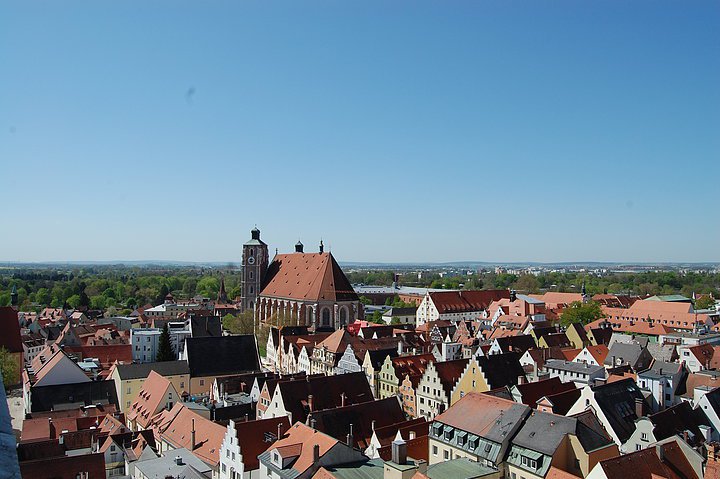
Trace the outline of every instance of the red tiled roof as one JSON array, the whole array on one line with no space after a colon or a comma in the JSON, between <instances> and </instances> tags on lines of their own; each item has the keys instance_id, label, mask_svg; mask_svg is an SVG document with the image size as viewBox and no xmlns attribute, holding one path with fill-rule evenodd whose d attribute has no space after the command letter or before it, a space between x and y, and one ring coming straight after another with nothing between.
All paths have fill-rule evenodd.
<instances>
[{"instance_id":1,"label":"red tiled roof","mask_svg":"<svg viewBox=\"0 0 720 479\"><path fill-rule=\"evenodd\" d=\"M294 253L276 255L269 267L266 276L266 285L262 288L261 296L284 298L308 301L329 300L356 301L358 297L347 278L333 257L330 253Z\"/></svg>"},{"instance_id":2,"label":"red tiled roof","mask_svg":"<svg viewBox=\"0 0 720 479\"><path fill-rule=\"evenodd\" d=\"M156 414L162 409L168 389L172 387L171 383L164 377L154 371L150 371L135 399L127 412L128 419L136 421L142 428L147 428L152 418Z\"/></svg>"},{"instance_id":3,"label":"red tiled roof","mask_svg":"<svg viewBox=\"0 0 720 479\"><path fill-rule=\"evenodd\" d=\"M487 309L492 302L505 298L509 298L510 294L509 290L471 290L467 291L452 291L430 292L430 298L440 314L458 312L466 312L481 311Z\"/></svg>"},{"instance_id":4,"label":"red tiled roof","mask_svg":"<svg viewBox=\"0 0 720 479\"><path fill-rule=\"evenodd\" d=\"M272 434L277 436L278 426L280 426L281 435L289 430L290 424L287 416L242 422L235 422L236 436L239 445L243 455L243 460L245 471L253 471L259 468L259 462L257 456L266 450L268 445L265 441L266 434Z\"/></svg>"},{"instance_id":5,"label":"red tiled roof","mask_svg":"<svg viewBox=\"0 0 720 479\"><path fill-rule=\"evenodd\" d=\"M176 403L170 411L164 411L163 417L168 420L156 425L156 434L176 448L186 448L205 463L211 466L217 466L220 459L220 448L226 432L226 428L203 417L187 408L181 403ZM195 448L192 447L192 434L193 422L195 429Z\"/></svg>"},{"instance_id":6,"label":"red tiled roof","mask_svg":"<svg viewBox=\"0 0 720 479\"><path fill-rule=\"evenodd\" d=\"M269 450L276 449L290 456L297 458L293 465L293 469L301 474L305 472L309 467L313 465L313 449L315 445L319 445L319 454L321 458L340 441L317 431L299 422L293 425L285 436L277 441L267 449Z\"/></svg>"}]
</instances>

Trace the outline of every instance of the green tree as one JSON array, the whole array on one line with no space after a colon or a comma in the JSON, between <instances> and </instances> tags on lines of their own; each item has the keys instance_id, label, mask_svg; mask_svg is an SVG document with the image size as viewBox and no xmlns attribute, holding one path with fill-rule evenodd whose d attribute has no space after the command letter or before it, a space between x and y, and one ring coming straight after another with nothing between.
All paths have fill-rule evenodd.
<instances>
[{"instance_id":1,"label":"green tree","mask_svg":"<svg viewBox=\"0 0 720 479\"><path fill-rule=\"evenodd\" d=\"M176 359L175 353L171 343L169 331L167 323L166 323L160 336L159 341L158 348L158 352L156 357L156 361L160 362L167 361L171 361Z\"/></svg>"},{"instance_id":2,"label":"green tree","mask_svg":"<svg viewBox=\"0 0 720 479\"><path fill-rule=\"evenodd\" d=\"M80 299L81 301L80 295L76 294L68 298L66 302L71 308L75 309L79 307L80 305ZM57 303L52 303L55 304Z\"/></svg>"},{"instance_id":3,"label":"green tree","mask_svg":"<svg viewBox=\"0 0 720 479\"><path fill-rule=\"evenodd\" d=\"M35 301L41 305L45 306L49 305L52 300L51 292L46 288L39 288L35 295Z\"/></svg>"},{"instance_id":4,"label":"green tree","mask_svg":"<svg viewBox=\"0 0 720 479\"><path fill-rule=\"evenodd\" d=\"M155 298L155 305L159 305L164 303L166 297L169 293L168 287L165 284L161 285L161 286L157 295Z\"/></svg>"},{"instance_id":5,"label":"green tree","mask_svg":"<svg viewBox=\"0 0 720 479\"><path fill-rule=\"evenodd\" d=\"M19 371L17 362L11 353L3 347L0 347L0 372L3 378L3 383L6 390L11 386L17 384L19 381Z\"/></svg>"},{"instance_id":6,"label":"green tree","mask_svg":"<svg viewBox=\"0 0 720 479\"><path fill-rule=\"evenodd\" d=\"M529 293L534 293L538 291L539 285L538 279L534 275L528 274L522 274L515 283L515 289Z\"/></svg>"},{"instance_id":7,"label":"green tree","mask_svg":"<svg viewBox=\"0 0 720 479\"><path fill-rule=\"evenodd\" d=\"M579 301L575 301L562 311L560 321L563 326L568 326L576 323L582 325L584 325L601 318L605 316L599 303L592 301L585 303Z\"/></svg>"},{"instance_id":8,"label":"green tree","mask_svg":"<svg viewBox=\"0 0 720 479\"><path fill-rule=\"evenodd\" d=\"M201 279L197 284L196 290L197 294L213 299L216 297L219 290L219 283L218 279L214 277L209 276Z\"/></svg>"},{"instance_id":9,"label":"green tree","mask_svg":"<svg viewBox=\"0 0 720 479\"><path fill-rule=\"evenodd\" d=\"M194 296L196 291L197 281L193 278L188 278L183 282L182 289L182 293L188 297Z\"/></svg>"},{"instance_id":10,"label":"green tree","mask_svg":"<svg viewBox=\"0 0 720 479\"><path fill-rule=\"evenodd\" d=\"M252 310L248 310L237 315L228 314L222 318L222 322L223 328L233 334L254 334L254 315Z\"/></svg>"},{"instance_id":11,"label":"green tree","mask_svg":"<svg viewBox=\"0 0 720 479\"><path fill-rule=\"evenodd\" d=\"M705 295L697 299L695 303L695 309L700 310L712 308L715 304L715 300L709 295Z\"/></svg>"}]
</instances>

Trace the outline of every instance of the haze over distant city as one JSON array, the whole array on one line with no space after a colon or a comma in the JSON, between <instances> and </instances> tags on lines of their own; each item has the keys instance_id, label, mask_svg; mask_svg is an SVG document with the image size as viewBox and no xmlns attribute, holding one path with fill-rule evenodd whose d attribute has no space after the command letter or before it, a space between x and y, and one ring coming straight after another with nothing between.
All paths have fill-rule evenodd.
<instances>
[{"instance_id":1,"label":"haze over distant city","mask_svg":"<svg viewBox=\"0 0 720 479\"><path fill-rule=\"evenodd\" d=\"M454 2L451 10L442 2L315 2L215 2L212 10L197 2L8 2L0 5L0 128L1 208L0 261L63 261L152 260L237 262L255 223L272 251L289 252L299 238L313 252L321 238L339 261L376 262L521 261L720 262L717 182L720 177L720 2Z\"/></svg>"}]
</instances>

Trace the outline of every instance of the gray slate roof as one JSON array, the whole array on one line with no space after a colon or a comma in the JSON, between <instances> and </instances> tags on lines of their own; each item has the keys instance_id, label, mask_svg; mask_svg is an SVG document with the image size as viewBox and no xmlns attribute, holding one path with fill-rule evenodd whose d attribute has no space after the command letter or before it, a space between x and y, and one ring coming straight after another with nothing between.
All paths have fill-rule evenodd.
<instances>
[{"instance_id":1,"label":"gray slate roof","mask_svg":"<svg viewBox=\"0 0 720 479\"><path fill-rule=\"evenodd\" d=\"M171 361L136 364L118 364L116 367L119 376L122 380L146 378L149 375L150 371L154 371L162 376L171 376L176 375L189 374L189 368L187 362L182 359L177 361Z\"/></svg>"}]
</instances>

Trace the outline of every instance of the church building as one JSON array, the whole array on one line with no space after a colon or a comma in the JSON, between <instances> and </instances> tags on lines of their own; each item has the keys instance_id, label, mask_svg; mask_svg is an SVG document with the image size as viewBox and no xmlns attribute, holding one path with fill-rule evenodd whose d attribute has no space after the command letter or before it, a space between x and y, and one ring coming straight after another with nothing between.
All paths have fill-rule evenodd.
<instances>
[{"instance_id":1,"label":"church building","mask_svg":"<svg viewBox=\"0 0 720 479\"><path fill-rule=\"evenodd\" d=\"M343 328L352 322L363 317L363 308L358 296L331 253L325 252L321 241L318 253L304 253L302 243L297 242L295 253L287 254L276 254L269 266L265 275L261 292L255 303L255 311L256 319L269 325L278 326L299 325L308 326L310 331L330 331Z\"/></svg>"}]
</instances>

